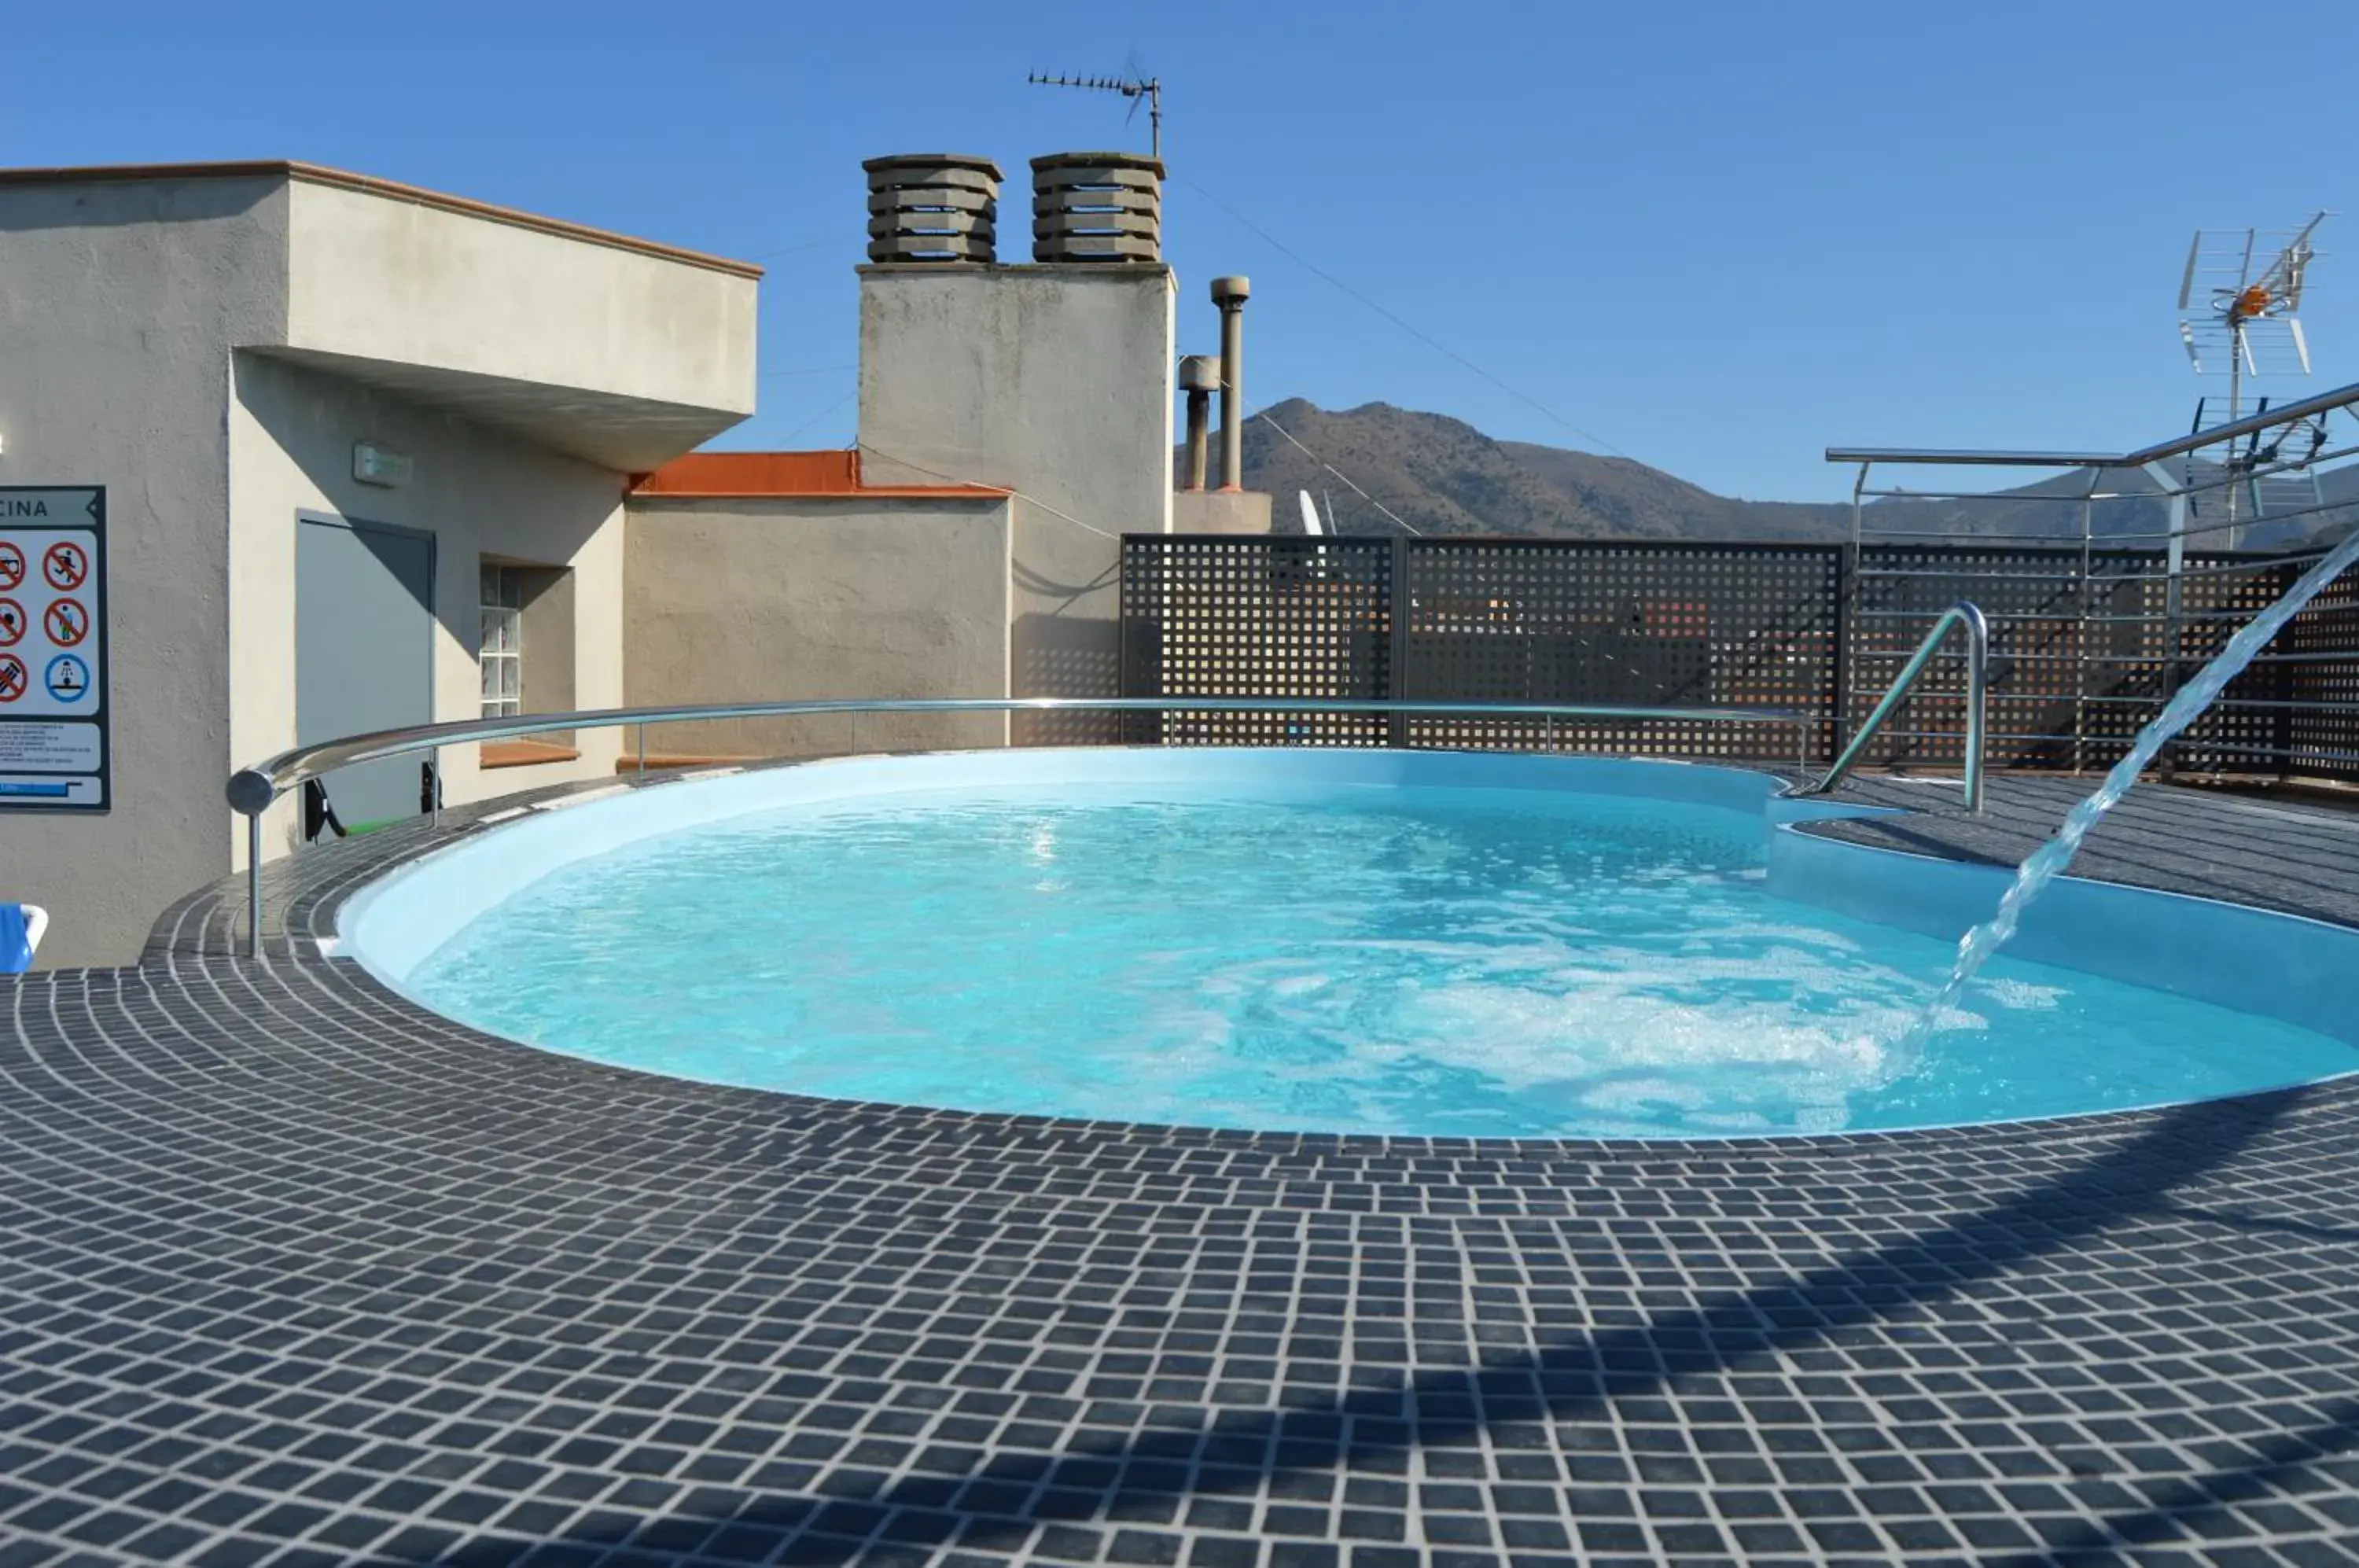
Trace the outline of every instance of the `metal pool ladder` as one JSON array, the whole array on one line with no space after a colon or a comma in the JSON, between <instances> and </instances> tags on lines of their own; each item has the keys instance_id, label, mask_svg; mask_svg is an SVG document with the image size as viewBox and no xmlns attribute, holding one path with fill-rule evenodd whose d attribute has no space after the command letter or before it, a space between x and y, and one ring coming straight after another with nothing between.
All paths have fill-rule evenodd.
<instances>
[{"instance_id":1,"label":"metal pool ladder","mask_svg":"<svg viewBox=\"0 0 2359 1568\"><path fill-rule=\"evenodd\" d=\"M1915 653L1825 775L1814 785L1799 785L1789 793L1796 795L1823 794L1838 787L1846 779L1890 715L1910 694L1952 632L1962 628L1966 635L1967 676L1964 772L1966 811L1973 814L1983 813L1989 631L1985 614L1971 601L1960 601L1944 611L1918 647Z\"/></svg>"}]
</instances>

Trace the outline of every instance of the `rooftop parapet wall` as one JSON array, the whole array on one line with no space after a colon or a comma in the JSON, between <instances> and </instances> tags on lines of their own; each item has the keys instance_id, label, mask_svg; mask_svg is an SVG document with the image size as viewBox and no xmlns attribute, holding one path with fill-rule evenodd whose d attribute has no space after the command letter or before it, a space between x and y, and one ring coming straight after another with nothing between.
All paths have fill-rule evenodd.
<instances>
[{"instance_id":1,"label":"rooftop parapet wall","mask_svg":"<svg viewBox=\"0 0 2359 1568\"><path fill-rule=\"evenodd\" d=\"M696 493L641 486L627 500L625 559L625 700L644 705L860 696L996 697L1008 694L1009 548L1015 502L994 491ZM649 752L666 759L839 754L853 735L851 718L833 716L670 724L647 731ZM1009 726L1002 714L865 715L857 725L864 745L919 749L1003 745ZM749 454L795 460L812 454Z\"/></svg>"},{"instance_id":2,"label":"rooftop parapet wall","mask_svg":"<svg viewBox=\"0 0 2359 1568\"><path fill-rule=\"evenodd\" d=\"M859 495L872 497L1005 496L1004 488L965 485L879 485L867 482L859 452L835 449L791 452L702 452L688 453L653 473L638 476L631 487L633 497L821 497Z\"/></svg>"}]
</instances>

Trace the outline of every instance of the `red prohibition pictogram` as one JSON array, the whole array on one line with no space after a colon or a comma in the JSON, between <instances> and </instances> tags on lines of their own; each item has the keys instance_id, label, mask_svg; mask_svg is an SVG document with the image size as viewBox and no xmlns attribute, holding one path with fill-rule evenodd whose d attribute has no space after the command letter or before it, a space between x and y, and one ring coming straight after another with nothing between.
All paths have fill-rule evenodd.
<instances>
[{"instance_id":1,"label":"red prohibition pictogram","mask_svg":"<svg viewBox=\"0 0 2359 1568\"><path fill-rule=\"evenodd\" d=\"M44 578L54 590L67 591L80 587L88 575L88 560L81 546L62 541L49 546L43 557Z\"/></svg>"},{"instance_id":2,"label":"red prohibition pictogram","mask_svg":"<svg viewBox=\"0 0 2359 1568\"><path fill-rule=\"evenodd\" d=\"M25 575L26 564L22 550L13 543L0 540L0 590L12 590L21 583Z\"/></svg>"},{"instance_id":3,"label":"red prohibition pictogram","mask_svg":"<svg viewBox=\"0 0 2359 1568\"><path fill-rule=\"evenodd\" d=\"M51 602L44 614L44 627L50 640L59 646L70 648L81 644L90 628L90 616L86 608L78 600L61 598Z\"/></svg>"},{"instance_id":4,"label":"red prohibition pictogram","mask_svg":"<svg viewBox=\"0 0 2359 1568\"><path fill-rule=\"evenodd\" d=\"M27 625L26 614L21 605L13 598L0 597L0 648L13 646L24 637Z\"/></svg>"},{"instance_id":5,"label":"red prohibition pictogram","mask_svg":"<svg viewBox=\"0 0 2359 1568\"><path fill-rule=\"evenodd\" d=\"M0 703L13 702L24 694L27 688L27 675L25 665L15 655L0 653Z\"/></svg>"}]
</instances>

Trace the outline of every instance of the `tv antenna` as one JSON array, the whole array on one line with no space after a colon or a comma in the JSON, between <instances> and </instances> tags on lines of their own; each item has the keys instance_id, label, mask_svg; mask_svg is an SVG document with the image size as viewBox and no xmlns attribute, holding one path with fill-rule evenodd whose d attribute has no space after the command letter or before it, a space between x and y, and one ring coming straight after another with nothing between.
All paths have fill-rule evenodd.
<instances>
[{"instance_id":1,"label":"tv antenna","mask_svg":"<svg viewBox=\"0 0 2359 1568\"><path fill-rule=\"evenodd\" d=\"M1132 101L1125 124L1133 119L1141 102L1149 106L1152 156L1160 159L1160 81L1134 69L1130 74L1119 77L1088 77L1032 72L1027 77L1029 83L1119 93Z\"/></svg>"},{"instance_id":2,"label":"tv antenna","mask_svg":"<svg viewBox=\"0 0 2359 1568\"><path fill-rule=\"evenodd\" d=\"M2309 267L2317 255L2311 238L2328 214L2321 210L2292 230L2199 230L2190 248L2179 299L2180 335L2198 376L2224 376L2225 391L2199 398L2194 429L2201 430L2267 411L2271 397L2250 386L2256 379L2309 375L2311 364L2299 316ZM2226 542L2234 549L2244 530L2237 524L2320 506L2318 482L2300 449L2313 456L2323 444L2323 419L2308 428L2291 426L2252 438L2240 452L2234 443L2188 455L2186 474L2190 485L2202 485L2190 500L2199 513L2218 507L2229 528Z\"/></svg>"}]
</instances>

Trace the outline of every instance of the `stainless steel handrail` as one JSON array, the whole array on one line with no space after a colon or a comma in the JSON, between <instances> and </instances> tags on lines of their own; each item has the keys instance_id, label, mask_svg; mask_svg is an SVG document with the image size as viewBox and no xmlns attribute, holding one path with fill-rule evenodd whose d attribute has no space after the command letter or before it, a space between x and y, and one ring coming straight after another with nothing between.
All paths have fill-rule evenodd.
<instances>
[{"instance_id":1,"label":"stainless steel handrail","mask_svg":"<svg viewBox=\"0 0 2359 1568\"><path fill-rule=\"evenodd\" d=\"M1821 716L1797 710L1762 707L1658 706L1584 703L1459 702L1395 699L1366 700L1175 696L1149 698L856 699L614 709L450 722L365 733L288 750L233 774L225 786L228 804L247 819L247 956L259 956L262 912L262 816L286 789L343 767L461 744L546 733L701 720L872 713L1156 712L1388 713L1468 717L1632 718L1710 723L1795 724L1806 753L1809 730Z\"/></svg>"},{"instance_id":2,"label":"stainless steel handrail","mask_svg":"<svg viewBox=\"0 0 2359 1568\"><path fill-rule=\"evenodd\" d=\"M1906 700L1952 631L1962 626L1967 632L1967 705L1964 768L1966 810L1979 815L1984 804L1984 779L1989 631L1984 613L1973 602L1960 601L1942 613L1868 717L1826 773L1814 786L1798 786L1790 794L1821 794L1837 787L1848 777L1892 713Z\"/></svg>"},{"instance_id":3,"label":"stainless steel handrail","mask_svg":"<svg viewBox=\"0 0 2359 1568\"><path fill-rule=\"evenodd\" d=\"M2193 452L2359 403L2359 384L2353 384L2128 452L2114 454L1977 450L1828 448L1825 460L1841 463L2045 466L2049 467L2136 468L2149 463Z\"/></svg>"}]
</instances>

